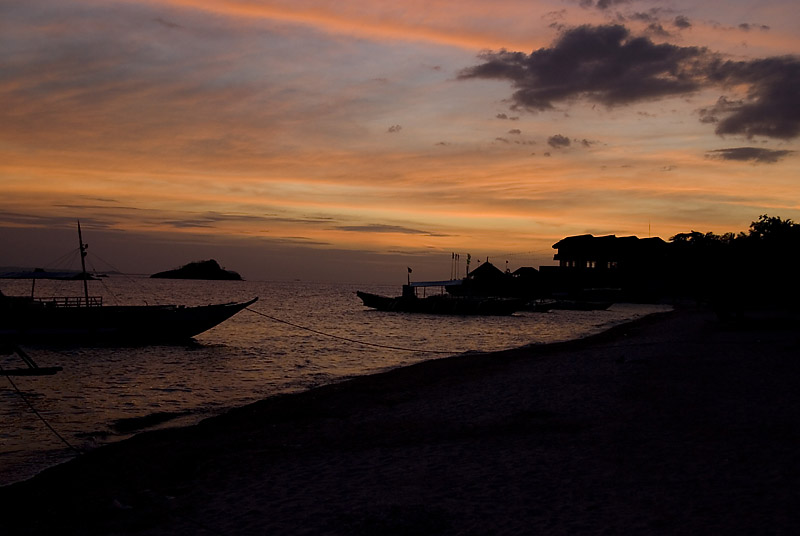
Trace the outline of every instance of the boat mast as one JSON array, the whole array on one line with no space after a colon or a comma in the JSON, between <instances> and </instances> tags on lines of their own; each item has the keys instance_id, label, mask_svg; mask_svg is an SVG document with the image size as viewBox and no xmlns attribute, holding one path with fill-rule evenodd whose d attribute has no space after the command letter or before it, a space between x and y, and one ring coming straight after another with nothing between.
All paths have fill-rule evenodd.
<instances>
[{"instance_id":1,"label":"boat mast","mask_svg":"<svg viewBox=\"0 0 800 536\"><path fill-rule=\"evenodd\" d=\"M87 245L83 243L80 224L79 220L77 220L80 253L81 257L82 275L84 289L85 303L86 307L90 306L89 305L89 301L88 286L86 269L85 264L86 249Z\"/></svg>"}]
</instances>

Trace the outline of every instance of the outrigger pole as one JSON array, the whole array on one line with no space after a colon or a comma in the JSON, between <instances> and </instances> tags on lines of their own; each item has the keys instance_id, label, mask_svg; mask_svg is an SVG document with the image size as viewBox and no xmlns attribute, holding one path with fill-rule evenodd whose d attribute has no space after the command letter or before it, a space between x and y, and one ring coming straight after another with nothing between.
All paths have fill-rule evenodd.
<instances>
[{"instance_id":1,"label":"outrigger pole","mask_svg":"<svg viewBox=\"0 0 800 536\"><path fill-rule=\"evenodd\" d=\"M77 221L79 240L80 253L81 257L82 275L84 290L85 302L85 306L88 307L89 305L89 298L87 276L86 268L85 264L86 248L86 244L83 243L82 238L81 229L79 219Z\"/></svg>"},{"instance_id":2,"label":"outrigger pole","mask_svg":"<svg viewBox=\"0 0 800 536\"><path fill-rule=\"evenodd\" d=\"M27 368L7 369L0 367L0 374L7 376L33 376L52 375L62 370L62 367L39 367L32 358L25 353L19 346L13 344L8 347L4 346L0 349L0 353L7 354L16 353L23 361L27 366Z\"/></svg>"}]
</instances>

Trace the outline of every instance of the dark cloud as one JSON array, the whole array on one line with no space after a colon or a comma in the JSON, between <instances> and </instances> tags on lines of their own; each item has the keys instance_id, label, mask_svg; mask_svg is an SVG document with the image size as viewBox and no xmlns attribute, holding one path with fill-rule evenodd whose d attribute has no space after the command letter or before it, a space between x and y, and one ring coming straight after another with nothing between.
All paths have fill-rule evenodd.
<instances>
[{"instance_id":1,"label":"dark cloud","mask_svg":"<svg viewBox=\"0 0 800 536\"><path fill-rule=\"evenodd\" d=\"M266 224L279 223L283 223L303 225L313 225L311 226L327 225L334 221L334 217L324 216L309 216L301 218L285 217L272 214L264 215L262 219Z\"/></svg>"},{"instance_id":2,"label":"dark cloud","mask_svg":"<svg viewBox=\"0 0 800 536\"><path fill-rule=\"evenodd\" d=\"M114 212L127 211L138 211L143 209L134 207L117 205L99 204L55 204L54 207L68 209L80 212L99 211L110 210ZM106 202L117 203L117 201L109 200ZM97 201L106 201L103 199L97 199Z\"/></svg>"},{"instance_id":3,"label":"dark cloud","mask_svg":"<svg viewBox=\"0 0 800 536\"><path fill-rule=\"evenodd\" d=\"M556 101L585 97L609 105L622 105L646 99L691 93L703 86L698 79L699 62L707 55L705 49L654 43L646 37L631 37L629 30L620 25L597 26L583 26L564 32L551 48L542 48L530 54L509 51L489 52L481 54L482 64L463 70L459 75L461 79L478 78L510 79L517 89L511 98L515 106L532 110L550 110Z\"/></svg>"},{"instance_id":4,"label":"dark cloud","mask_svg":"<svg viewBox=\"0 0 800 536\"><path fill-rule=\"evenodd\" d=\"M785 139L800 136L800 108L797 104L797 97L800 93L800 60L794 56L777 57L746 61L725 60L722 56L700 47L683 47L667 43L656 44L647 37L635 37L622 25L582 26L565 31L550 48L542 48L528 54L503 50L486 52L480 55L482 63L459 72L459 79L486 78L510 80L515 90L511 97L512 109L526 109L532 111L552 110L555 103L582 98L610 106L623 105L666 97L682 96L713 87L727 88L744 86L748 88L747 99L738 103L725 99L725 106L716 105L700 117L705 123L717 123L716 132L721 135L740 134L750 137L757 135Z\"/></svg>"},{"instance_id":5,"label":"dark cloud","mask_svg":"<svg viewBox=\"0 0 800 536\"><path fill-rule=\"evenodd\" d=\"M744 23L740 23L738 28L744 31L748 31L756 29L764 31L769 31L770 27L766 25L760 24Z\"/></svg>"},{"instance_id":6,"label":"dark cloud","mask_svg":"<svg viewBox=\"0 0 800 536\"><path fill-rule=\"evenodd\" d=\"M655 35L661 37L668 37L672 35L666 30L664 28L660 23L651 23L647 28L647 33Z\"/></svg>"},{"instance_id":7,"label":"dark cloud","mask_svg":"<svg viewBox=\"0 0 800 536\"><path fill-rule=\"evenodd\" d=\"M270 224L281 223L316 226L330 225L334 218L324 216L310 216L303 218L297 218L285 217L273 214L255 215L228 213L210 211L203 213L189 213L176 218L166 219L161 219L158 214L152 214L148 220L176 228L213 228L220 222L241 222L269 227Z\"/></svg>"},{"instance_id":8,"label":"dark cloud","mask_svg":"<svg viewBox=\"0 0 800 536\"><path fill-rule=\"evenodd\" d=\"M713 106L701 109L698 111L701 123L714 124L720 121L720 115L729 114L731 113L743 105L743 101L732 101L722 95Z\"/></svg>"},{"instance_id":9,"label":"dark cloud","mask_svg":"<svg viewBox=\"0 0 800 536\"><path fill-rule=\"evenodd\" d=\"M445 235L399 226L380 224L369 224L367 225L339 226L335 229L344 231L353 232L384 233L394 233L440 237Z\"/></svg>"},{"instance_id":10,"label":"dark cloud","mask_svg":"<svg viewBox=\"0 0 800 536\"><path fill-rule=\"evenodd\" d=\"M181 26L180 25L176 23L160 17L155 17L157 18L152 19L159 24L160 24L169 28L174 29L181 28Z\"/></svg>"},{"instance_id":11,"label":"dark cloud","mask_svg":"<svg viewBox=\"0 0 800 536\"><path fill-rule=\"evenodd\" d=\"M388 132L391 133L395 133L399 132L402 128L402 126L400 125L393 125L388 128Z\"/></svg>"},{"instance_id":12,"label":"dark cloud","mask_svg":"<svg viewBox=\"0 0 800 536\"><path fill-rule=\"evenodd\" d=\"M547 142L551 147L556 148L562 148L569 147L571 143L570 139L568 137L558 134L557 134L548 138Z\"/></svg>"},{"instance_id":13,"label":"dark cloud","mask_svg":"<svg viewBox=\"0 0 800 536\"><path fill-rule=\"evenodd\" d=\"M632 0L580 0L579 3L581 7L588 8L595 8L601 10L606 10L616 5L631 3L629 2Z\"/></svg>"},{"instance_id":14,"label":"dark cloud","mask_svg":"<svg viewBox=\"0 0 800 536\"><path fill-rule=\"evenodd\" d=\"M656 10L651 10L648 12L636 12L627 16L629 19L646 23L651 23L658 22L659 18Z\"/></svg>"},{"instance_id":15,"label":"dark cloud","mask_svg":"<svg viewBox=\"0 0 800 536\"><path fill-rule=\"evenodd\" d=\"M0 211L0 227L15 227L54 229L67 228L75 228L76 218L69 216L59 216L43 215L14 212L8 210L4 210ZM107 227L108 222L101 222L102 226ZM97 223L94 219L91 222L92 226ZM85 224L87 217L81 220Z\"/></svg>"},{"instance_id":16,"label":"dark cloud","mask_svg":"<svg viewBox=\"0 0 800 536\"><path fill-rule=\"evenodd\" d=\"M762 148L748 147L740 147L738 148L730 148L711 151L707 153L707 157L725 160L742 161L750 161L760 163L775 163L784 158L794 153L796 151L784 150L771 150Z\"/></svg>"},{"instance_id":17,"label":"dark cloud","mask_svg":"<svg viewBox=\"0 0 800 536\"><path fill-rule=\"evenodd\" d=\"M725 86L740 84L748 84L747 100L741 101L730 101L724 98L724 107L718 102L715 108L718 113L729 113L726 117L720 119L716 128L717 135L741 134L751 138L756 135L782 139L790 139L800 135L800 107L797 100L800 95L800 59L788 56L746 61L716 61L709 69L709 79Z\"/></svg>"},{"instance_id":18,"label":"dark cloud","mask_svg":"<svg viewBox=\"0 0 800 536\"><path fill-rule=\"evenodd\" d=\"M623 16L619 16L619 21L630 20L643 23L646 25L645 33L662 37L668 37L672 35L666 27L671 26L680 30L689 29L692 25L689 19L685 16L681 15L673 16L671 11L658 7L652 8L645 12L636 12Z\"/></svg>"},{"instance_id":19,"label":"dark cloud","mask_svg":"<svg viewBox=\"0 0 800 536\"><path fill-rule=\"evenodd\" d=\"M521 130L519 129L512 129L507 132L510 134L515 135L519 135L521 134Z\"/></svg>"},{"instance_id":20,"label":"dark cloud","mask_svg":"<svg viewBox=\"0 0 800 536\"><path fill-rule=\"evenodd\" d=\"M691 23L687 17L680 15L674 18L673 22L674 26L680 29L687 29L691 27Z\"/></svg>"},{"instance_id":21,"label":"dark cloud","mask_svg":"<svg viewBox=\"0 0 800 536\"><path fill-rule=\"evenodd\" d=\"M202 219L182 219L180 220L168 220L163 222L164 224L174 228L184 229L193 228L212 228L214 223L213 221Z\"/></svg>"}]
</instances>

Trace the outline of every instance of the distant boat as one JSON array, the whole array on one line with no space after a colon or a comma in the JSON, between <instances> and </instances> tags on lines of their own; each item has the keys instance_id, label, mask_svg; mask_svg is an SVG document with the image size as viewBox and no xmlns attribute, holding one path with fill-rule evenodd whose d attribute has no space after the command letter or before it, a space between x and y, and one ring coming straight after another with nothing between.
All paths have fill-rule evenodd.
<instances>
[{"instance_id":1,"label":"distant boat","mask_svg":"<svg viewBox=\"0 0 800 536\"><path fill-rule=\"evenodd\" d=\"M481 297L473 296L455 296L447 294L439 294L421 297L416 296L415 288L430 286L445 286L449 283L454 285L458 282L426 282L403 285L403 295L396 297L389 297L360 291L356 293L365 306L382 311L410 313L420 313L450 315L510 315L524 307L524 300L511 298Z\"/></svg>"},{"instance_id":2,"label":"distant boat","mask_svg":"<svg viewBox=\"0 0 800 536\"><path fill-rule=\"evenodd\" d=\"M89 296L84 258L86 251L78 222L78 229L83 276L76 278L84 282L84 295L79 296L36 298L32 291L31 296L7 296L0 292L0 344L118 344L145 344L181 342L210 329L228 319L256 301L257 297L245 302L232 302L199 306L168 305L120 306L104 306L101 296ZM46 273L40 271L33 279L46 277Z\"/></svg>"}]
</instances>

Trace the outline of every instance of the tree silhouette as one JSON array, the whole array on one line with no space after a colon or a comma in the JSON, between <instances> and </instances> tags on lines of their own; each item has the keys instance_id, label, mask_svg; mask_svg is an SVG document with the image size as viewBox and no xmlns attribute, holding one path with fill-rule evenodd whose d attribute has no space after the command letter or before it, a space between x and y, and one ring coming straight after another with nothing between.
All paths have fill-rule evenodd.
<instances>
[{"instance_id":1,"label":"tree silhouette","mask_svg":"<svg viewBox=\"0 0 800 536\"><path fill-rule=\"evenodd\" d=\"M782 242L786 245L796 244L800 237L800 224L795 223L791 219L783 220L779 217L771 217L765 214L760 216L758 220L751 223L748 238L756 240L768 241L772 243L778 243Z\"/></svg>"},{"instance_id":2,"label":"tree silhouette","mask_svg":"<svg viewBox=\"0 0 800 536\"><path fill-rule=\"evenodd\" d=\"M797 270L800 265L800 224L764 214L751 223L748 232L730 233L718 235L711 232L703 233L695 231L677 234L670 239L673 248L673 260L678 289L689 293L700 299L709 299L717 307L737 310L754 305L796 305L800 295L800 277Z\"/></svg>"}]
</instances>

